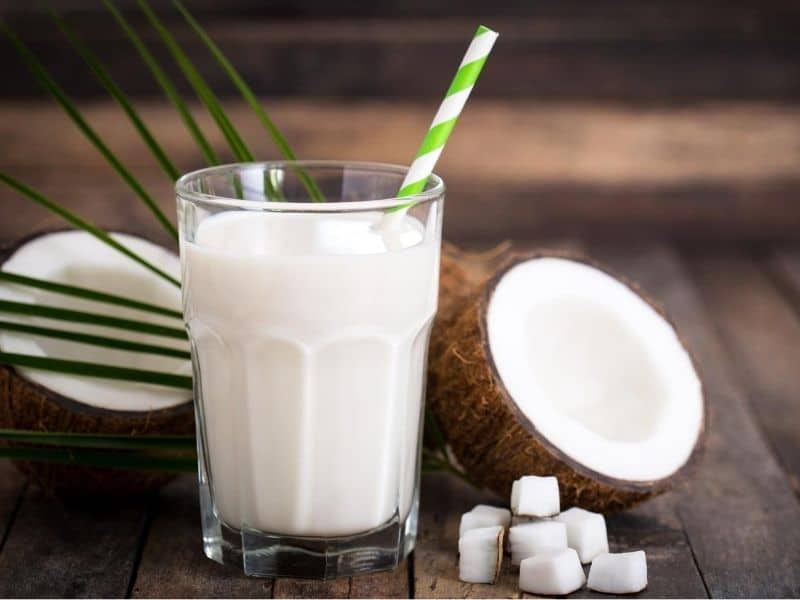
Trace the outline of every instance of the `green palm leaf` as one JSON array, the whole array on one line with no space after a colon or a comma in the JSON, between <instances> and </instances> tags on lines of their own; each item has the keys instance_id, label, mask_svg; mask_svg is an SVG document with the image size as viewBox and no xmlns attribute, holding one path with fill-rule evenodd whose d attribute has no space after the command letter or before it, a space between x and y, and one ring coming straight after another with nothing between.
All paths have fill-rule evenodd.
<instances>
[{"instance_id":1,"label":"green palm leaf","mask_svg":"<svg viewBox=\"0 0 800 600\"><path fill-rule=\"evenodd\" d=\"M173 3L185 19L205 45L259 119L286 160L296 160L296 156L285 138L266 112L251 89L236 69L202 27L179 0L173 0ZM305 172L299 169L298 176L306 187L311 198L315 201L325 201L324 196L314 180Z\"/></svg>"},{"instance_id":2,"label":"green palm leaf","mask_svg":"<svg viewBox=\"0 0 800 600\"><path fill-rule=\"evenodd\" d=\"M144 267L174 285L180 287L179 281L115 240L107 233L98 227L86 221L29 187L7 174L0 171L0 180L26 197L53 212L74 226L82 229L96 238Z\"/></svg>"},{"instance_id":3,"label":"green palm leaf","mask_svg":"<svg viewBox=\"0 0 800 600\"><path fill-rule=\"evenodd\" d=\"M213 166L220 163L218 156L200 129L179 92L168 76L136 32L111 0L103 0L107 9L122 29L149 69L166 96L178 112L182 120L192 136L208 164Z\"/></svg>"},{"instance_id":4,"label":"green palm leaf","mask_svg":"<svg viewBox=\"0 0 800 600\"><path fill-rule=\"evenodd\" d=\"M195 456L160 456L147 453L125 452L108 452L107 450L91 449L34 448L0 448L0 458L6 458L14 460L37 461L60 464L100 468L108 468L124 470L140 470L174 472L195 472L197 468L197 461Z\"/></svg>"},{"instance_id":5,"label":"green palm leaf","mask_svg":"<svg viewBox=\"0 0 800 600\"><path fill-rule=\"evenodd\" d=\"M0 429L0 440L21 442L33 444L60 446L76 448L97 448L121 450L174 450L193 451L196 446L196 438L192 435L143 435L107 434L37 431L10 429Z\"/></svg>"},{"instance_id":6,"label":"green palm leaf","mask_svg":"<svg viewBox=\"0 0 800 600\"><path fill-rule=\"evenodd\" d=\"M223 110L218 99L173 36L160 20L156 14L145 0L137 0L140 8L159 35L186 78L217 124L227 141L237 160L247 162L254 161L253 156L243 140Z\"/></svg>"},{"instance_id":7,"label":"green palm leaf","mask_svg":"<svg viewBox=\"0 0 800 600\"><path fill-rule=\"evenodd\" d=\"M74 310L38 304L33 304L4 300L0 300L0 313L19 314L66 321L74 323L82 323L127 330L142 333L178 339L186 339L187 335L184 329L174 328L142 321L121 318L97 313Z\"/></svg>"},{"instance_id":8,"label":"green palm leaf","mask_svg":"<svg viewBox=\"0 0 800 600\"><path fill-rule=\"evenodd\" d=\"M10 331L70 341L78 343L122 350L133 352L187 359L191 357L190 353L184 350L114 338L71 331L0 320L0 331Z\"/></svg>"},{"instance_id":9,"label":"green palm leaf","mask_svg":"<svg viewBox=\"0 0 800 600\"><path fill-rule=\"evenodd\" d=\"M63 19L50 8L49 13L54 22L92 71L99 82L121 107L170 180L174 182L179 177L180 173L163 150L117 83L113 79L96 55L79 39L75 33Z\"/></svg>"},{"instance_id":10,"label":"green palm leaf","mask_svg":"<svg viewBox=\"0 0 800 600\"><path fill-rule=\"evenodd\" d=\"M0 281L5 281L14 284L46 290L54 293L78 297L98 302L115 305L122 306L175 318L182 319L182 313L176 310L100 291L82 287L64 284L0 270Z\"/></svg>"},{"instance_id":11,"label":"green palm leaf","mask_svg":"<svg viewBox=\"0 0 800 600\"><path fill-rule=\"evenodd\" d=\"M25 44L0 20L0 28L6 35L34 76L60 105L83 134L142 201L170 235L177 240L178 233L176 229L139 182L134 177L102 140L41 63Z\"/></svg>"},{"instance_id":12,"label":"green palm leaf","mask_svg":"<svg viewBox=\"0 0 800 600\"><path fill-rule=\"evenodd\" d=\"M179 375L155 371L135 369L88 362L5 352L0 351L0 363L40 370L97 378L150 384L189 390L192 390L192 377Z\"/></svg>"}]
</instances>

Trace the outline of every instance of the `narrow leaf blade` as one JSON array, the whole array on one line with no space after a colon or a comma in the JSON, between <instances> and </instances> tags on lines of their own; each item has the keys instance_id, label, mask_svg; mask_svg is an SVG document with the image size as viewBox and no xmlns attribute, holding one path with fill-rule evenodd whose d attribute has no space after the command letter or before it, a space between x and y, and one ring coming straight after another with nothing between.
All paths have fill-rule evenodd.
<instances>
[{"instance_id":1,"label":"narrow leaf blade","mask_svg":"<svg viewBox=\"0 0 800 600\"><path fill-rule=\"evenodd\" d=\"M145 0L138 0L138 5L158 34L182 72L221 130L237 160L247 162L254 161L253 156L231 122L226 115L217 98L176 40L148 4Z\"/></svg>"},{"instance_id":2,"label":"narrow leaf blade","mask_svg":"<svg viewBox=\"0 0 800 600\"><path fill-rule=\"evenodd\" d=\"M141 453L110 453L106 451L83 449L25 448L0 448L0 458L51 463L68 465L127 470L138 470L176 472L193 472L197 470L196 458L187 457L154 456Z\"/></svg>"},{"instance_id":3,"label":"narrow leaf blade","mask_svg":"<svg viewBox=\"0 0 800 600\"><path fill-rule=\"evenodd\" d=\"M149 50L141 38L111 0L103 0L106 7L134 47L169 100L177 110L181 118L204 157L208 165L212 166L220 163L219 158L211 145L206 138L190 111L183 98L172 81Z\"/></svg>"},{"instance_id":4,"label":"narrow leaf blade","mask_svg":"<svg viewBox=\"0 0 800 600\"><path fill-rule=\"evenodd\" d=\"M283 135L264 109L249 86L237 70L203 28L185 7L180 0L173 0L173 3L213 56L259 119L283 156L288 160L296 160L296 155ZM314 180L304 170L300 169L298 175L314 201L325 201L324 196Z\"/></svg>"},{"instance_id":5,"label":"narrow leaf blade","mask_svg":"<svg viewBox=\"0 0 800 600\"><path fill-rule=\"evenodd\" d=\"M187 335L184 329L174 328L147 322L110 316L103 314L62 308L39 304L19 302L0 299L0 313L19 314L66 321L74 323L83 323L132 331L177 339L186 339Z\"/></svg>"},{"instance_id":6,"label":"narrow leaf blade","mask_svg":"<svg viewBox=\"0 0 800 600\"><path fill-rule=\"evenodd\" d=\"M10 331L70 341L82 344L104 347L132 352L156 355L188 360L191 356L188 351L172 348L101 336L71 331L0 320L0 331Z\"/></svg>"},{"instance_id":7,"label":"narrow leaf blade","mask_svg":"<svg viewBox=\"0 0 800 600\"><path fill-rule=\"evenodd\" d=\"M123 180L139 198L173 238L177 240L178 235L176 229L143 187L102 140L71 101L42 64L24 43L0 20L0 27L34 76L58 103L88 140L101 154Z\"/></svg>"},{"instance_id":8,"label":"narrow leaf blade","mask_svg":"<svg viewBox=\"0 0 800 600\"><path fill-rule=\"evenodd\" d=\"M80 39L66 22L54 10L48 10L52 19L94 74L96 78L122 109L140 136L168 177L174 182L181 175L155 138L125 94L109 73L97 56Z\"/></svg>"},{"instance_id":9,"label":"narrow leaf blade","mask_svg":"<svg viewBox=\"0 0 800 600\"><path fill-rule=\"evenodd\" d=\"M117 380L162 386L189 390L192 389L192 377L160 372L127 368L93 363L14 353L0 352L0 362L8 365L95 378Z\"/></svg>"},{"instance_id":10,"label":"narrow leaf blade","mask_svg":"<svg viewBox=\"0 0 800 600\"><path fill-rule=\"evenodd\" d=\"M92 448L122 450L175 450L191 452L196 448L196 438L192 435L132 435L37 431L13 429L0 429L0 440L43 445L79 448Z\"/></svg>"},{"instance_id":11,"label":"narrow leaf blade","mask_svg":"<svg viewBox=\"0 0 800 600\"><path fill-rule=\"evenodd\" d=\"M88 300L131 308L160 315L182 319L182 313L176 310L92 289L69 285L0 270L0 280L19 285L37 288L60 294L83 298Z\"/></svg>"},{"instance_id":12,"label":"narrow leaf blade","mask_svg":"<svg viewBox=\"0 0 800 600\"><path fill-rule=\"evenodd\" d=\"M74 226L85 231L112 248L138 263L147 269L176 286L180 287L179 281L115 240L103 230L85 220L12 177L4 172L0 172L0 181L17 191L24 196L49 210Z\"/></svg>"}]
</instances>

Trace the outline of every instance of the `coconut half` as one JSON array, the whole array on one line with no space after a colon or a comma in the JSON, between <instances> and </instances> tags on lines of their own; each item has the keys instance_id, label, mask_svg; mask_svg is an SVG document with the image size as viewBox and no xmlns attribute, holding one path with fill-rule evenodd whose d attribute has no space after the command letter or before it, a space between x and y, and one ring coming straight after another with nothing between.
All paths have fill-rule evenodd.
<instances>
[{"instance_id":1,"label":"coconut half","mask_svg":"<svg viewBox=\"0 0 800 600\"><path fill-rule=\"evenodd\" d=\"M561 485L562 505L602 511L627 507L669 487L676 475L684 469L702 442L705 412L701 382L691 359L672 324L646 299L630 285L588 262L559 256L532 255L512 258L452 322L441 352L430 361L434 393L429 400L447 440L457 458L474 480L506 496L514 480L526 474L556 475Z\"/></svg>"},{"instance_id":2,"label":"coconut half","mask_svg":"<svg viewBox=\"0 0 800 600\"><path fill-rule=\"evenodd\" d=\"M17 367L0 366L0 426L20 429L137 435L192 433L193 416L190 391L153 385L78 376ZM89 288L175 309L180 310L180 290L83 231L60 231L35 235L19 243L1 258L3 271ZM190 360L138 353L0 330L0 349L6 352L75 360L176 374L191 375ZM19 467L45 487L59 492L87 494L128 494L147 491L170 480L170 475L162 474L18 462ZM0 283L0 299L43 304L181 328L181 321L149 312L74 297L9 283ZM3 319L189 350L187 341L87 324L75 324L65 321L4 314ZM157 245L136 236L113 233L115 239L171 275L180 278L180 263L176 255Z\"/></svg>"}]
</instances>

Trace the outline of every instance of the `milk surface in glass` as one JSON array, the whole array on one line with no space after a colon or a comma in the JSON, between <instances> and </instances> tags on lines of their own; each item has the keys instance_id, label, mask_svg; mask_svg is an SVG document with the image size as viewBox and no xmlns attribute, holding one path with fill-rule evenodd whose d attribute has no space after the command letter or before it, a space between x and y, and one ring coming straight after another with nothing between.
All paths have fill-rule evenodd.
<instances>
[{"instance_id":1,"label":"milk surface in glass","mask_svg":"<svg viewBox=\"0 0 800 600\"><path fill-rule=\"evenodd\" d=\"M402 520L410 509L414 494L426 352L430 325L436 309L439 239L426 239L423 225L409 216L386 232L377 227L381 212L300 214L233 210L204 219L192 240L182 242L185 317L193 344L195 372L199 373L206 453L213 499L220 517L228 526L296 536L339 536L363 532L387 522L397 512Z\"/></svg>"}]
</instances>

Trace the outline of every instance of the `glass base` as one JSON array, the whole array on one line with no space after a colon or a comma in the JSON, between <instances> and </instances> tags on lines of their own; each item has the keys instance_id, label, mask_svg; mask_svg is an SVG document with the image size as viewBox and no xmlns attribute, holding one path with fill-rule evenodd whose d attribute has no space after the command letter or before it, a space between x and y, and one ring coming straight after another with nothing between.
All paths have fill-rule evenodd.
<instances>
[{"instance_id":1,"label":"glass base","mask_svg":"<svg viewBox=\"0 0 800 600\"><path fill-rule=\"evenodd\" d=\"M247 528L237 529L225 524L215 513L207 485L200 484L200 500L204 550L207 557L222 564L237 566L248 576L261 577L286 577L316 579L327 579L393 569L413 550L417 533L418 499L416 496L407 517L401 520L397 514L381 526L356 535L335 537L299 537L267 533Z\"/></svg>"}]
</instances>

